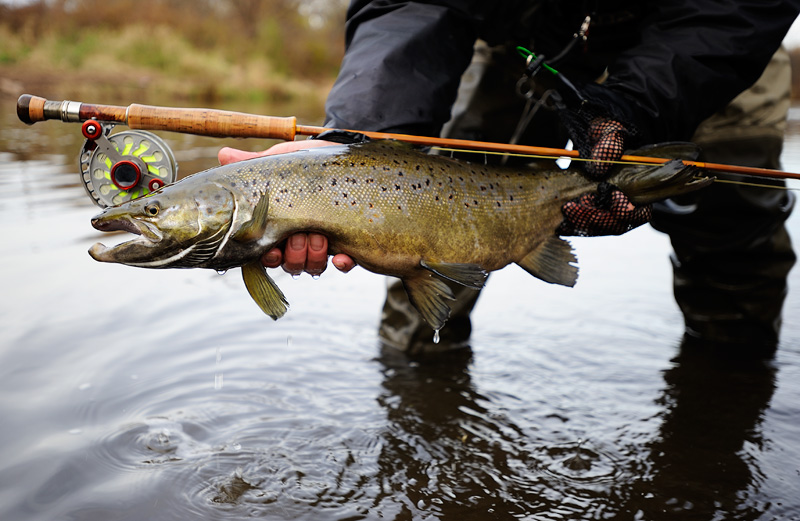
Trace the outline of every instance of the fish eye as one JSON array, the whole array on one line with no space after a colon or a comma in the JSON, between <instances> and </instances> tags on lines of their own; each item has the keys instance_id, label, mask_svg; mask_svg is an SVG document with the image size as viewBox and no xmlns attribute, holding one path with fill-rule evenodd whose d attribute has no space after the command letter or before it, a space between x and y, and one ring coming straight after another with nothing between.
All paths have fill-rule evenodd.
<instances>
[{"instance_id":1,"label":"fish eye","mask_svg":"<svg viewBox=\"0 0 800 521\"><path fill-rule=\"evenodd\" d=\"M160 208L157 202L155 202L145 206L144 210L146 214L150 216L154 216L158 215Z\"/></svg>"}]
</instances>

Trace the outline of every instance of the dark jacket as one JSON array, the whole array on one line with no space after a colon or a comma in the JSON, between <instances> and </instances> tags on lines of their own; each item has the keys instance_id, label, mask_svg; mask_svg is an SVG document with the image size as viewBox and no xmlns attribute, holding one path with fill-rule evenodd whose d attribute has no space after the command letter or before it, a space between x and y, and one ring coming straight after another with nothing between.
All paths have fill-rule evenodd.
<instances>
[{"instance_id":1,"label":"dark jacket","mask_svg":"<svg viewBox=\"0 0 800 521\"><path fill-rule=\"evenodd\" d=\"M577 45L562 68L575 83L583 79L582 91L611 115L638 129L643 141L689 140L698 124L726 104L758 78L800 10L800 0L640 0L624 1L538 0L444 0L420 2L391 0L352 0L345 29L347 49L338 78L328 98L326 126L352 129L393 131L437 135L449 117L461 75L470 62L476 38L493 45L504 44L532 46L532 50L552 57L576 32L586 14L594 15L586 45ZM609 75L602 87L588 80L607 66ZM525 65L520 57L520 71Z\"/></svg>"}]
</instances>

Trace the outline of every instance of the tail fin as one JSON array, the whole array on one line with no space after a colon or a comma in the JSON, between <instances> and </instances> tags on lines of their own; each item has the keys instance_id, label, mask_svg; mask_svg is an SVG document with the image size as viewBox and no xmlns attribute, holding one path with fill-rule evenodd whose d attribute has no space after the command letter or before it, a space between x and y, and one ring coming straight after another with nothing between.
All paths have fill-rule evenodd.
<instances>
[{"instance_id":1,"label":"tail fin","mask_svg":"<svg viewBox=\"0 0 800 521\"><path fill-rule=\"evenodd\" d=\"M646 204L676 196L702 188L713 182L714 177L696 177L702 170L693 166L685 165L681 159L691 160L696 158L700 149L692 143L664 143L628 153L631 155L649 157L677 158L663 164L631 165L624 165L614 170L607 181L616 186L635 204L639 205Z\"/></svg>"}]
</instances>

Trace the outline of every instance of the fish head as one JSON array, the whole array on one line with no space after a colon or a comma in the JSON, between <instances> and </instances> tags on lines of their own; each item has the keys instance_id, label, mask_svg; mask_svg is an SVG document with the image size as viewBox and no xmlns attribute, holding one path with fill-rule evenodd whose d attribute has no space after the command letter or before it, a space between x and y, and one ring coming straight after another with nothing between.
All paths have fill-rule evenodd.
<instances>
[{"instance_id":1,"label":"fish head","mask_svg":"<svg viewBox=\"0 0 800 521\"><path fill-rule=\"evenodd\" d=\"M236 214L236 201L233 193L224 187L211 182L203 183L177 183L164 187L144 197L132 200L117 206L108 208L92 219L92 227L105 232L126 231L139 236L110 248L98 243L91 247L89 254L97 261L152 268L197 267L211 259L223 246Z\"/></svg>"}]
</instances>

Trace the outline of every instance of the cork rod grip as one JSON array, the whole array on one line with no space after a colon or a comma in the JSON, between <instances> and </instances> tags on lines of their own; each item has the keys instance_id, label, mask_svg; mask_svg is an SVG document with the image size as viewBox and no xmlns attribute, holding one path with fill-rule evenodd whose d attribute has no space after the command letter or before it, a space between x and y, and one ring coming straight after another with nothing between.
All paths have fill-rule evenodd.
<instances>
[{"instance_id":1,"label":"cork rod grip","mask_svg":"<svg viewBox=\"0 0 800 521\"><path fill-rule=\"evenodd\" d=\"M289 140L293 140L296 132L296 117L274 117L227 111L198 108L170 108L133 104L127 108L127 124L131 129L152 130L161 130L217 137L250 137Z\"/></svg>"}]
</instances>

